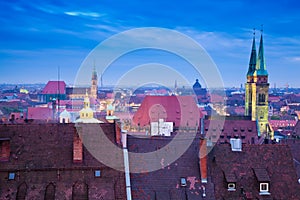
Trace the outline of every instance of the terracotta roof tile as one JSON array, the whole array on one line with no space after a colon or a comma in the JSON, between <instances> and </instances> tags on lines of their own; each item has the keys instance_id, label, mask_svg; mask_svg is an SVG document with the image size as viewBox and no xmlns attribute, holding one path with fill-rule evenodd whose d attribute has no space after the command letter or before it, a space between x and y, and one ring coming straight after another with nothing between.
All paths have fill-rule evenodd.
<instances>
[{"instance_id":1,"label":"terracotta roof tile","mask_svg":"<svg viewBox=\"0 0 300 200\"><path fill-rule=\"evenodd\" d=\"M42 91L42 94L65 94L66 92L66 85L64 81L48 81L48 82Z\"/></svg>"},{"instance_id":2,"label":"terracotta roof tile","mask_svg":"<svg viewBox=\"0 0 300 200\"><path fill-rule=\"evenodd\" d=\"M266 169L264 168L255 168L253 169L257 179L259 182L270 182L270 178Z\"/></svg>"},{"instance_id":3,"label":"terracotta roof tile","mask_svg":"<svg viewBox=\"0 0 300 200\"><path fill-rule=\"evenodd\" d=\"M158 118L162 118L169 122L174 122L176 127L183 126L189 126L193 127L199 125L200 113L195 100L192 96L146 96L138 110L133 117L133 121L136 125L145 126L150 124L150 122L158 121Z\"/></svg>"},{"instance_id":4,"label":"terracotta roof tile","mask_svg":"<svg viewBox=\"0 0 300 200\"><path fill-rule=\"evenodd\" d=\"M53 118L53 113L52 109L51 109L47 107L28 107L28 111L27 118L30 119L36 119L45 120L49 120Z\"/></svg>"}]
</instances>

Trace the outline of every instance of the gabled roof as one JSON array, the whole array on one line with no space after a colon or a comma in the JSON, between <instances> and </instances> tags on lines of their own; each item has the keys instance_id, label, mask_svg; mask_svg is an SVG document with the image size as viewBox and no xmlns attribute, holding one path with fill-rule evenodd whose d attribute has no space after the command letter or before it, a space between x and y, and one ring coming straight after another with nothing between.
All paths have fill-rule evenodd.
<instances>
[{"instance_id":1,"label":"gabled roof","mask_svg":"<svg viewBox=\"0 0 300 200\"><path fill-rule=\"evenodd\" d=\"M42 91L42 94L66 94L66 85L64 81L48 81L47 85L46 85Z\"/></svg>"},{"instance_id":2,"label":"gabled roof","mask_svg":"<svg viewBox=\"0 0 300 200\"><path fill-rule=\"evenodd\" d=\"M195 99L191 96L146 96L143 101L137 112L134 114L133 121L137 125L138 123L141 127L143 126L150 125L150 122L157 122L159 118L163 118L167 122L174 122L176 127L183 126L189 126L193 127L199 124L200 112L196 103Z\"/></svg>"}]
</instances>

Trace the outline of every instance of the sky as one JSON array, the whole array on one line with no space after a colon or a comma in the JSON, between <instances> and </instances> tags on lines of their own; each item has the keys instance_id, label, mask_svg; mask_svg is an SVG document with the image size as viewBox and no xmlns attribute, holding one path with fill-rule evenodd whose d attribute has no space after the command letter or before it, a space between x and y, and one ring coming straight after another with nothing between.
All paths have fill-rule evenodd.
<instances>
[{"instance_id":1,"label":"sky","mask_svg":"<svg viewBox=\"0 0 300 200\"><path fill-rule=\"evenodd\" d=\"M42 1L24 0L0 1L0 83L45 83L49 80L57 80L58 76L68 84L74 84L81 68L84 64L89 75L95 64L98 74L103 73L103 85L115 85L127 77L127 84L139 85L144 84L147 77L155 77L159 74L172 86L177 76L171 76L165 69L160 70L148 64L154 63L158 66L167 66L166 69L173 69L184 78L178 81L178 85L191 84L198 78L202 84L206 85L205 78L195 71L192 65L179 56L162 50L143 49L131 52L121 56L104 69L101 63L102 55L97 55L97 58L89 58L94 49L110 38L123 32L138 28L153 27L173 30L185 35L198 43L207 53L215 64L226 87L239 87L245 83L253 36L253 28L256 28L255 35L257 50L263 23L264 50L266 64L269 75L270 87L285 87L300 87L300 25L300 2L296 0L290 1L262 1L250 0L184 1L169 0L161 1L140 1L136 0L120 1L81 1L77 0L71 1L46 0ZM131 70L142 67L146 69L144 73L134 76L126 76ZM170 36L167 40L174 44L182 44ZM152 36L151 41L155 42L157 35ZM94 63L85 61L94 59Z\"/></svg>"}]
</instances>

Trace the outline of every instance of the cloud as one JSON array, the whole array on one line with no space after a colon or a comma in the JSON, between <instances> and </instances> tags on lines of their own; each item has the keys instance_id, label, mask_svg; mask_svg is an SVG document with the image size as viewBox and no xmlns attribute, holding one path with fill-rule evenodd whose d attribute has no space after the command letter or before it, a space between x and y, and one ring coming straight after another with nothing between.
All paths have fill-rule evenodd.
<instances>
[{"instance_id":1,"label":"cloud","mask_svg":"<svg viewBox=\"0 0 300 200\"><path fill-rule=\"evenodd\" d=\"M96 18L106 15L104 14L103 14L95 12L90 12L74 11L70 11L68 12L64 12L64 14L71 16L79 16L88 17L92 17Z\"/></svg>"}]
</instances>

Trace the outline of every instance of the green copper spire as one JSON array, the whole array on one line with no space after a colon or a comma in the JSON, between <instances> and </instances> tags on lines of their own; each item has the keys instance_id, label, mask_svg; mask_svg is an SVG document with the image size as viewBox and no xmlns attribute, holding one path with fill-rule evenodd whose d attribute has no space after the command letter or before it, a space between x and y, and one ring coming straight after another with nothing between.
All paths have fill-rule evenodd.
<instances>
[{"instance_id":1,"label":"green copper spire","mask_svg":"<svg viewBox=\"0 0 300 200\"><path fill-rule=\"evenodd\" d=\"M260 43L258 55L258 58L256 64L256 75L259 76L267 76L268 74L267 70L266 69L264 54L263 41L263 37L261 34Z\"/></svg>"},{"instance_id":2,"label":"green copper spire","mask_svg":"<svg viewBox=\"0 0 300 200\"><path fill-rule=\"evenodd\" d=\"M97 72L96 71L95 60L94 63L92 75L92 79L98 80L97 79Z\"/></svg>"},{"instance_id":3,"label":"green copper spire","mask_svg":"<svg viewBox=\"0 0 300 200\"><path fill-rule=\"evenodd\" d=\"M253 37L252 49L250 59L249 66L247 74L247 76L253 76L254 72L256 68L256 51L255 38L255 34Z\"/></svg>"}]
</instances>

